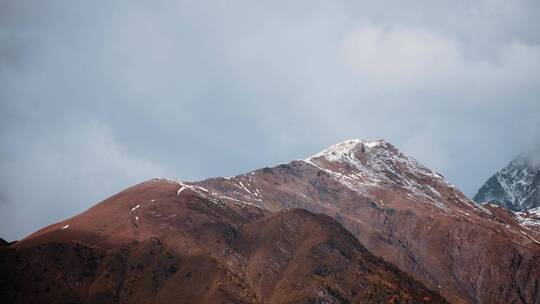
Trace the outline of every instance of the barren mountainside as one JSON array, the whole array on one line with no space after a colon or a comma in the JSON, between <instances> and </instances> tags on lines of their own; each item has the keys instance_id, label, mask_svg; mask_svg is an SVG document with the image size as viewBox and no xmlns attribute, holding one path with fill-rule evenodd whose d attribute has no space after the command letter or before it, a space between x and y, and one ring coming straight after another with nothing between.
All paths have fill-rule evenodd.
<instances>
[{"instance_id":1,"label":"barren mountainside","mask_svg":"<svg viewBox=\"0 0 540 304\"><path fill-rule=\"evenodd\" d=\"M424 166L386 141L368 142L356 139L337 144L311 157L226 178L219 177L195 182L154 179L132 187L100 203L79 215L44 228L12 245L0 248L0 293L12 303L84 302L89 303L289 303L443 303L540 303L540 212L535 209L517 213L493 204L480 205L469 199L441 175Z\"/></svg>"},{"instance_id":2,"label":"barren mountainside","mask_svg":"<svg viewBox=\"0 0 540 304\"><path fill-rule=\"evenodd\" d=\"M360 244L356 238L330 217L296 209L271 213L255 206L224 198L201 195L178 182L157 179L139 184L108 199L81 214L38 231L12 246L0 249L0 292L3 303L446 303L437 293L429 290L394 266L371 254Z\"/></svg>"},{"instance_id":3,"label":"barren mountainside","mask_svg":"<svg viewBox=\"0 0 540 304\"><path fill-rule=\"evenodd\" d=\"M191 184L195 190L213 196L225 196L253 204L274 212L290 208L303 208L313 212L327 214L341 223L359 239L371 252L393 263L432 289L438 291L452 303L540 303L539 281L540 275L540 234L534 225L528 225L514 214L505 210L491 206L482 206L472 201L439 174L430 170L386 141L368 142L360 140L350 140L331 147L309 158L228 178L215 178Z\"/></svg>"}]
</instances>

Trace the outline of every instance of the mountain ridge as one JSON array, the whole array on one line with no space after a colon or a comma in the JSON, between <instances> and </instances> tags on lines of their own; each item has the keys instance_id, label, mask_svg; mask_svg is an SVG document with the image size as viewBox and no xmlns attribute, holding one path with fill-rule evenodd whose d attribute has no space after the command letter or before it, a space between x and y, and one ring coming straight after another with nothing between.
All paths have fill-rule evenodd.
<instances>
[{"instance_id":1,"label":"mountain ridge","mask_svg":"<svg viewBox=\"0 0 540 304\"><path fill-rule=\"evenodd\" d=\"M120 244L127 248L135 241L146 245L130 247L136 256L147 256L156 242L174 248L174 237L182 237L184 255L217 267L207 272L221 278L220 266L236 275L227 284L211 287L208 296L217 299L277 299L263 293L257 278L237 281L238 274L244 273L242 260L253 254L254 247L242 248L237 242L239 236L249 236L265 227L253 225L253 231L238 228L295 209L304 209L311 214L318 214L342 225L366 250L389 262L434 292L433 300L439 292L449 303L539 303L540 253L540 229L536 224L536 214L516 214L494 205L480 205L472 201L441 175L424 166L386 141L369 142L353 139L334 145L311 157L226 178L221 177L192 182L163 179L153 179L123 191L72 218L43 228L5 250L35 250L44 244L64 244L61 249L55 247L49 250L75 250L68 235L76 233L74 239L111 251ZM290 293L301 297L314 294L327 299L353 299L357 294L343 290L348 281L346 276L334 282L331 290L314 289ZM226 263L218 263L220 259L207 259L200 256L199 252L211 252L214 257L226 254ZM120 266L115 270L127 273L130 281L139 275L129 270L124 262ZM299 225L297 220L282 227L284 239L290 234L288 225ZM271 259L274 266L282 269L281 258ZM316 275L325 274L327 265L314 271ZM132 283L119 279L126 288L132 288ZM348 233L338 233L331 237L340 239ZM130 294L119 292L115 296L129 298ZM307 231L306 239L318 239ZM164 271L157 282L168 277ZM316 259L315 265L323 263L325 259ZM390 284L392 291L402 285ZM307 285L317 286L318 279ZM362 295L374 300L371 293ZM184 206L194 207L177 211ZM110 220L111 213L118 217ZM162 263L155 260L153 266Z\"/></svg>"},{"instance_id":2,"label":"mountain ridge","mask_svg":"<svg viewBox=\"0 0 540 304\"><path fill-rule=\"evenodd\" d=\"M439 174L430 170L386 141L367 142L360 140L349 140L330 147L306 159L257 170L228 178L215 178L189 183L206 193L222 195L257 205L273 212L290 208L301 208L331 216L340 222L350 231L371 251L396 265L432 289L438 290L452 303L504 303L525 298L527 303L538 303L536 282L534 277L520 275L521 271L528 273L538 265L540 230L523 225L513 214L475 203ZM507 260L517 259L525 261L517 270L506 264ZM517 281L518 289L508 282ZM498 264L491 270L489 265Z\"/></svg>"},{"instance_id":3,"label":"mountain ridge","mask_svg":"<svg viewBox=\"0 0 540 304\"><path fill-rule=\"evenodd\" d=\"M8 303L41 303L64 302L107 303L353 303L375 303L399 301L403 303L446 303L438 293L429 290L396 267L373 255L362 246L356 238L330 217L298 209L286 210L272 214L257 207L228 199L208 198L193 190L190 185L163 179L153 179L122 191L78 215L43 228L10 247L0 249L0 293Z\"/></svg>"}]
</instances>

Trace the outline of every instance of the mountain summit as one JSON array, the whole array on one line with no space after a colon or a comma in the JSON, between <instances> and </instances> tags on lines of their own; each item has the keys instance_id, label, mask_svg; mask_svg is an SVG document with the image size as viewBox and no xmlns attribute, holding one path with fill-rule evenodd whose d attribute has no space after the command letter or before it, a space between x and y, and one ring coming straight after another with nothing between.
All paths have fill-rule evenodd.
<instances>
[{"instance_id":1,"label":"mountain summit","mask_svg":"<svg viewBox=\"0 0 540 304\"><path fill-rule=\"evenodd\" d=\"M445 180L443 176L427 168L411 157L401 152L394 146L388 142L383 140L368 142L358 139L353 139L335 145L309 158L304 161L332 175L338 180L353 190L365 193L383 188L398 190L409 197L417 197L447 209L451 206L441 206L440 191L455 187ZM468 199L456 190L454 194L455 202L469 204Z\"/></svg>"},{"instance_id":2,"label":"mountain summit","mask_svg":"<svg viewBox=\"0 0 540 304\"><path fill-rule=\"evenodd\" d=\"M428 287L439 292L451 303L509 303L514 302L539 303L537 279L540 275L540 233L534 216L528 214L518 215L492 205L483 206L472 201L441 175L431 170L386 141L382 140L372 142L356 139L352 139L334 145L308 158L227 178L213 178L189 184L211 197L225 197L258 206L272 212L294 208L301 208L316 213L322 213L334 218L357 237L366 248L375 254L393 263ZM509 261L520 260L518 264L512 265Z\"/></svg>"},{"instance_id":3,"label":"mountain summit","mask_svg":"<svg viewBox=\"0 0 540 304\"><path fill-rule=\"evenodd\" d=\"M497 204L514 211L524 211L535 208L540 207L540 148L518 156L505 167L501 169L488 179L475 196L474 200L479 203L490 202Z\"/></svg>"},{"instance_id":4,"label":"mountain summit","mask_svg":"<svg viewBox=\"0 0 540 304\"><path fill-rule=\"evenodd\" d=\"M296 209L286 210L272 214L254 206L226 198L209 197L198 188L179 182L156 178L132 187L106 200L77 216L44 228L12 246L0 249L0 293L6 303L254 303L446 303L437 292L431 291L392 265L368 252L356 238L330 217Z\"/></svg>"},{"instance_id":5,"label":"mountain summit","mask_svg":"<svg viewBox=\"0 0 540 304\"><path fill-rule=\"evenodd\" d=\"M189 182L155 179L142 183L117 194L74 217L46 227L12 245L0 248L0 294L6 295L10 303L84 302L89 303L167 303L171 302L194 303L445 303L513 303L540 304L540 229L538 212L515 213L491 204L480 205L472 201L443 177L383 140L372 142L355 139L334 145L308 158L231 177Z\"/></svg>"}]
</instances>

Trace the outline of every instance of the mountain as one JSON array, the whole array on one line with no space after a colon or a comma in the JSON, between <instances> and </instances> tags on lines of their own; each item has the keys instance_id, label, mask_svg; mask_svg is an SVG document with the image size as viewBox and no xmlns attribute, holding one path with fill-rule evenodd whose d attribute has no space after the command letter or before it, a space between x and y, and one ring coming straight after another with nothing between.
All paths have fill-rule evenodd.
<instances>
[{"instance_id":1,"label":"mountain","mask_svg":"<svg viewBox=\"0 0 540 304\"><path fill-rule=\"evenodd\" d=\"M339 143L311 157L226 178L215 178L194 182L152 180L123 191L75 217L47 227L8 247L0 248L0 295L17 303L72 302L136 302L283 303L403 303L441 302L440 293L449 303L540 303L540 222L536 211L516 213L492 204L480 205L469 199L441 175L424 166L386 141L368 142L356 139Z\"/></svg>"},{"instance_id":2,"label":"mountain","mask_svg":"<svg viewBox=\"0 0 540 304\"><path fill-rule=\"evenodd\" d=\"M469 199L441 175L427 168L386 141L368 142L356 139L342 142L308 158L227 178L213 178L197 182L189 183L195 191L213 197L225 197L254 205L273 212L296 207L331 216L356 236L368 250L394 264L428 287L439 292L451 303L540 303L540 231L512 213L492 205L481 206Z\"/></svg>"},{"instance_id":3,"label":"mountain","mask_svg":"<svg viewBox=\"0 0 540 304\"><path fill-rule=\"evenodd\" d=\"M523 211L534 208L540 207L540 148L521 155L512 160L508 165L491 176L475 195L474 200L479 203L488 202L492 202L514 211Z\"/></svg>"},{"instance_id":4,"label":"mountain","mask_svg":"<svg viewBox=\"0 0 540 304\"><path fill-rule=\"evenodd\" d=\"M44 228L8 247L0 247L0 295L4 303L447 303L438 293L429 290L405 273L366 250L351 233L330 217L299 209L270 212L255 205L217 194L209 194L192 185L163 179L154 179L132 187L109 198L77 216Z\"/></svg>"}]
</instances>

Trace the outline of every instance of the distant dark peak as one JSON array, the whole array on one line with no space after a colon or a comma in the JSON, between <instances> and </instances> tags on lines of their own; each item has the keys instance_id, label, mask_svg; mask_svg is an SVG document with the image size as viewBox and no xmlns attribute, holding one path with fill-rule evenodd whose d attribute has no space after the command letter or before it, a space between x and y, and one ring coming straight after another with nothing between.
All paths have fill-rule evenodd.
<instances>
[{"instance_id":1,"label":"distant dark peak","mask_svg":"<svg viewBox=\"0 0 540 304\"><path fill-rule=\"evenodd\" d=\"M505 167L501 169L488 179L475 195L474 200L480 203L489 201L493 201L506 208L515 211L523 211L538 207L540 206L540 148L536 148L521 154L515 158Z\"/></svg>"}]
</instances>

